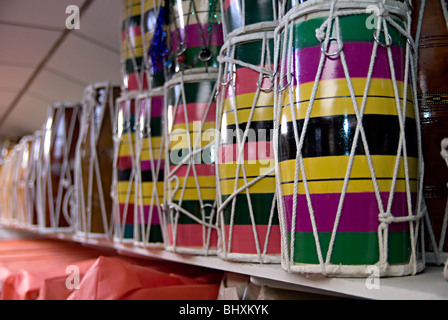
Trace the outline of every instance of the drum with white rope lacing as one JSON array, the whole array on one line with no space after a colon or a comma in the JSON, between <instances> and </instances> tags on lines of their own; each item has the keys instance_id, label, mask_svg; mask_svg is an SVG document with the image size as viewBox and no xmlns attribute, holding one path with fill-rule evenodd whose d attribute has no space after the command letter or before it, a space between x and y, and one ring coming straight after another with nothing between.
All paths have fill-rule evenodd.
<instances>
[{"instance_id":1,"label":"drum with white rope lacing","mask_svg":"<svg viewBox=\"0 0 448 320\"><path fill-rule=\"evenodd\" d=\"M226 40L220 54L221 72L220 87L217 112L218 116L217 125L220 129L221 134L216 147L217 153L218 207L220 244L218 253L221 258L227 260L267 263L280 263L281 249L280 229L277 210L274 168L273 135L274 76L273 63L274 43L273 38L274 30L241 34Z\"/></svg>"},{"instance_id":2,"label":"drum with white rope lacing","mask_svg":"<svg viewBox=\"0 0 448 320\"><path fill-rule=\"evenodd\" d=\"M30 162L30 155L32 143L32 136L24 136L19 142L16 149L17 151L16 168L15 172L16 180L16 190L17 194L16 199L17 209L17 215L16 219L18 224L25 228L30 225L30 216L28 211L29 207L28 186L28 179L27 179Z\"/></svg>"},{"instance_id":3,"label":"drum with white rope lacing","mask_svg":"<svg viewBox=\"0 0 448 320\"><path fill-rule=\"evenodd\" d=\"M164 206L167 226L167 239L166 248L171 251L201 255L217 254L216 199L215 152L214 147L216 111L215 95L218 75L211 72L201 75L195 74L186 75L179 73L165 83L166 100L166 151Z\"/></svg>"},{"instance_id":4,"label":"drum with white rope lacing","mask_svg":"<svg viewBox=\"0 0 448 320\"><path fill-rule=\"evenodd\" d=\"M76 235L82 238L111 238L113 234L113 225L112 212L113 204L111 196L113 157L113 131L116 112L115 103L120 93L120 87L107 83L97 83L89 86L84 90L83 109L80 131L80 136L78 140L76 156L75 185L75 202L76 217L74 225Z\"/></svg>"},{"instance_id":5,"label":"drum with white rope lacing","mask_svg":"<svg viewBox=\"0 0 448 320\"><path fill-rule=\"evenodd\" d=\"M422 249L422 167L420 134L415 89L414 43L410 31L410 7L397 1L377 1L315 0L302 3L290 10L281 22L277 32L279 63L276 86L274 145L280 217L283 238L282 265L286 271L323 274L329 276L365 277L371 275L373 266L379 276L402 276L416 273L424 269Z\"/></svg>"},{"instance_id":6,"label":"drum with white rope lacing","mask_svg":"<svg viewBox=\"0 0 448 320\"><path fill-rule=\"evenodd\" d=\"M135 188L137 214L136 225L137 242L146 246L163 246L165 242L165 217L162 210L163 206L165 159L165 123L164 119L165 109L164 88L162 87L157 89L153 89L139 95L136 100L136 108L135 112L137 117L135 155L136 177Z\"/></svg>"},{"instance_id":7,"label":"drum with white rope lacing","mask_svg":"<svg viewBox=\"0 0 448 320\"><path fill-rule=\"evenodd\" d=\"M67 209L67 202L71 195L70 190L73 191L72 187L74 184L74 168L76 147L78 140L82 110L82 103L67 103L56 103L49 107L47 114L46 122L44 126L43 141L41 144L41 163L38 169L38 175L37 190L39 203L38 207L39 211L39 228L42 233L47 232L72 231L72 219Z\"/></svg>"}]
</instances>

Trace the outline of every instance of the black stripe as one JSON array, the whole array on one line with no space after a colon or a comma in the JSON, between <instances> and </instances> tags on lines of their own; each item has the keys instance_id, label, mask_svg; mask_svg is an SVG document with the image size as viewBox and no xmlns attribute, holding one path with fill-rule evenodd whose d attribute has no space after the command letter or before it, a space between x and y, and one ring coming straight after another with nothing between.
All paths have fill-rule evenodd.
<instances>
[{"instance_id":1,"label":"black stripe","mask_svg":"<svg viewBox=\"0 0 448 320\"><path fill-rule=\"evenodd\" d=\"M142 170L141 173L141 178L142 182L153 182L152 171L150 170ZM157 178L158 180L156 181L163 182L164 180L164 170L159 170L159 173Z\"/></svg>"},{"instance_id":2,"label":"black stripe","mask_svg":"<svg viewBox=\"0 0 448 320\"><path fill-rule=\"evenodd\" d=\"M133 169L119 169L118 171L117 169L118 181L129 181L131 176L131 170Z\"/></svg>"},{"instance_id":3,"label":"black stripe","mask_svg":"<svg viewBox=\"0 0 448 320\"><path fill-rule=\"evenodd\" d=\"M338 181L342 181L346 180L343 178L333 178L331 179L308 179L305 181L310 182L319 182ZM368 180L372 180L372 177L350 177L349 180L353 181L357 180L359 181ZM394 178L392 177L376 177L376 180L391 180ZM280 183L282 184L289 184L294 183L294 179L290 181L284 181ZM397 181L404 181L407 179L403 178L396 178ZM409 178L410 181L418 181L418 179L414 178ZM300 179L299 178L298 182L301 183L304 181Z\"/></svg>"},{"instance_id":4,"label":"black stripe","mask_svg":"<svg viewBox=\"0 0 448 320\"><path fill-rule=\"evenodd\" d=\"M250 123L248 135L246 141L246 142L273 141L273 131L274 123L271 119L270 121L253 121ZM237 126L236 124L232 124L222 128L222 130L226 130L225 136L221 131L222 141L221 139L222 145L237 144L237 134L236 130ZM247 122L237 124L240 131L240 136L242 137L247 126Z\"/></svg>"},{"instance_id":5,"label":"black stripe","mask_svg":"<svg viewBox=\"0 0 448 320\"><path fill-rule=\"evenodd\" d=\"M357 123L356 115L338 115L333 116L310 118L302 150L302 154L303 158L312 157L335 156L351 155L350 154ZM363 126L371 155L396 155L398 146L400 130L398 117L390 115L363 115ZM297 150L296 143L294 135L293 122L289 122L281 125L279 136L279 161L295 159ZM407 143L407 155L410 157L417 157L418 153L417 148L417 136L415 119L406 118L405 125L405 136ZM365 151L361 139L361 134L358 140L358 145L354 155L365 155ZM303 127L304 120L296 120L299 137Z\"/></svg>"}]
</instances>

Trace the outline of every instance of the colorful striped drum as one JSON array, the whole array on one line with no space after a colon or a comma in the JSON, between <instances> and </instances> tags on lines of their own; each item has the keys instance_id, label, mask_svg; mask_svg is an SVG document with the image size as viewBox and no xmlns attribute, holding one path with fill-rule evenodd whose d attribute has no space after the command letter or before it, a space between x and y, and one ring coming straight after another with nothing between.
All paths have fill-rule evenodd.
<instances>
[{"instance_id":1,"label":"colorful striped drum","mask_svg":"<svg viewBox=\"0 0 448 320\"><path fill-rule=\"evenodd\" d=\"M251 32L262 31L266 29L273 29L278 25L278 21L291 7L290 1L294 3L298 0L279 1L277 0L223 0L223 17L224 31L226 36L236 30L242 28L241 32Z\"/></svg>"},{"instance_id":2,"label":"colorful striped drum","mask_svg":"<svg viewBox=\"0 0 448 320\"><path fill-rule=\"evenodd\" d=\"M143 90L148 88L148 78L145 72L145 63L144 40L142 37L142 26L143 14L152 7L152 1L146 1L142 8L142 0L123 0L122 21L122 25L121 29L122 33L122 63L123 85L125 90L129 92L139 90Z\"/></svg>"},{"instance_id":3,"label":"colorful striped drum","mask_svg":"<svg viewBox=\"0 0 448 320\"><path fill-rule=\"evenodd\" d=\"M221 47L223 43L223 37L221 21L220 0L203 1L197 0L170 0L171 8L169 27L171 38L171 50L173 51L172 66L174 73L183 70L201 68L218 68L217 58Z\"/></svg>"},{"instance_id":4,"label":"colorful striped drum","mask_svg":"<svg viewBox=\"0 0 448 320\"><path fill-rule=\"evenodd\" d=\"M216 187L214 143L215 131L216 104L214 99L217 74L208 73L203 75L177 75L166 83L167 97L167 160L168 170L165 175L166 186L164 203L168 229L167 244L167 249L172 251L202 255L216 254L217 245L216 214Z\"/></svg>"},{"instance_id":5,"label":"colorful striped drum","mask_svg":"<svg viewBox=\"0 0 448 320\"><path fill-rule=\"evenodd\" d=\"M42 157L42 166L39 171L38 197L40 198L39 227L42 232L49 231L71 231L72 227L67 205L67 197L71 195L68 191L74 183L74 167L76 147L79 135L82 105L78 103L56 103L49 108L44 129Z\"/></svg>"},{"instance_id":6,"label":"colorful striped drum","mask_svg":"<svg viewBox=\"0 0 448 320\"><path fill-rule=\"evenodd\" d=\"M434 237L431 237L431 233L427 232L426 250L430 252L448 252L448 243L446 222L448 218L446 211L448 192L447 186L448 178L448 168L440 154L441 150L441 141L448 136L447 130L448 122L448 85L446 79L448 67L448 29L440 1L426 1L423 16L421 22L421 33L418 39L419 44L418 53L418 88L420 115L422 130L422 146L425 165L424 190L424 196L430 219L430 227L434 233ZM418 26L421 4L419 0L414 7L413 22L414 35ZM428 259L433 256L429 254Z\"/></svg>"},{"instance_id":7,"label":"colorful striped drum","mask_svg":"<svg viewBox=\"0 0 448 320\"><path fill-rule=\"evenodd\" d=\"M114 144L113 143L113 130L116 111L115 102L120 93L120 87L114 86L109 83L96 83L87 87L84 94L83 109L80 136L77 147L75 180L77 205L77 217L75 225L75 230L80 237L90 238L99 237L111 238L113 230L112 212L113 202L110 193L112 182Z\"/></svg>"},{"instance_id":8,"label":"colorful striped drum","mask_svg":"<svg viewBox=\"0 0 448 320\"><path fill-rule=\"evenodd\" d=\"M2 182L1 194L0 201L1 199L2 222L6 224L11 223L15 217L15 211L16 205L14 201L15 197L13 182L13 175L16 156L16 151L14 147L10 147L6 156L2 160L1 180Z\"/></svg>"},{"instance_id":9,"label":"colorful striped drum","mask_svg":"<svg viewBox=\"0 0 448 320\"><path fill-rule=\"evenodd\" d=\"M146 245L157 246L164 245L164 216L162 211L163 199L165 162L163 129L164 125L163 119L165 106L164 101L164 91L162 87L161 89L152 90L138 96L136 102L136 115L138 115L138 131L136 137L136 165L137 169L136 173L137 213L138 221L144 221L144 223L139 223L137 233L139 234L138 241Z\"/></svg>"},{"instance_id":10,"label":"colorful striped drum","mask_svg":"<svg viewBox=\"0 0 448 320\"><path fill-rule=\"evenodd\" d=\"M137 230L134 227L136 213L135 200L136 202L135 185L135 177L136 173L135 158L135 145L136 141L135 134L135 103L138 92L131 92L121 96L116 101L117 112L115 120L114 166L113 179L114 204L115 230L114 240L118 242L131 242L135 239Z\"/></svg>"},{"instance_id":11,"label":"colorful striped drum","mask_svg":"<svg viewBox=\"0 0 448 320\"><path fill-rule=\"evenodd\" d=\"M266 263L271 262L280 263L281 251L281 239L275 195L274 154L272 141L273 137L273 108L274 102L273 81L273 31L269 32L260 32L233 38L237 42L230 44L226 43L221 52L220 61L224 70L222 77L218 112L221 129L221 137L218 148L218 162L220 186L218 196L220 209L218 213L221 221L219 257L226 260ZM261 179L246 189L240 190L245 186L252 183L255 179Z\"/></svg>"},{"instance_id":12,"label":"colorful striped drum","mask_svg":"<svg viewBox=\"0 0 448 320\"><path fill-rule=\"evenodd\" d=\"M28 205L29 200L28 193L28 178L29 161L32 142L31 136L24 136L20 141L17 147L18 154L17 158L16 167L16 180L17 196L16 200L17 208L17 222L25 227L30 225L30 216L28 210L29 206Z\"/></svg>"},{"instance_id":13,"label":"colorful striped drum","mask_svg":"<svg viewBox=\"0 0 448 320\"><path fill-rule=\"evenodd\" d=\"M373 272L367 267L375 265L381 275L401 276L423 270L417 237L421 216L419 209L421 198L419 184L419 155L418 132L408 68L411 60L406 59L407 39L388 21L388 36L378 35L376 30L365 27L369 14L342 14L352 9L353 2L338 0L333 19L327 20L330 6L327 1L327 12L321 0L320 12L316 12L313 2L307 2L287 17L295 16L280 35L282 43L287 43L287 55L282 56L278 87L279 97L275 117L279 120L277 159L283 223L289 251L285 252L284 268L297 272L318 273L334 276L369 276ZM407 7L396 4L387 7L392 20L404 27ZM330 39L328 46L318 40L316 34L325 21L330 23L323 30L323 37ZM371 2L357 3L357 8L367 7Z\"/></svg>"}]
</instances>

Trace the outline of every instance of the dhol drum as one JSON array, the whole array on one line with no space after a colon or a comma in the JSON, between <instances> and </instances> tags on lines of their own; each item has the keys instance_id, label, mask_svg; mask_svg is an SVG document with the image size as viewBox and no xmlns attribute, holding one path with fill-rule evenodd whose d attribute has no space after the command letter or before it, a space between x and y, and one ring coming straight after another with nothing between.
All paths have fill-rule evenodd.
<instances>
[{"instance_id":1,"label":"dhol drum","mask_svg":"<svg viewBox=\"0 0 448 320\"><path fill-rule=\"evenodd\" d=\"M75 184L76 201L75 208L76 212L74 226L77 236L84 238L111 238L113 234L113 221L112 216L113 202L111 196L114 148L113 137L113 131L116 112L115 103L120 94L120 87L107 83L97 83L89 86L85 89L83 103L83 110L79 137L77 146L76 157Z\"/></svg>"},{"instance_id":2,"label":"dhol drum","mask_svg":"<svg viewBox=\"0 0 448 320\"><path fill-rule=\"evenodd\" d=\"M138 96L136 100L136 116L139 118L136 121L136 159L135 163L136 167L136 184L137 227L136 225L138 236L137 241L143 245L152 246L163 246L165 242L164 237L166 224L162 209L163 203L164 180L165 164L165 147L164 149L165 138L163 134L165 125L164 122L164 112L165 108L164 99L164 87L148 91Z\"/></svg>"},{"instance_id":3,"label":"dhol drum","mask_svg":"<svg viewBox=\"0 0 448 320\"><path fill-rule=\"evenodd\" d=\"M15 155L14 146L8 143L7 147L3 148L2 153L1 171L0 175L1 187L0 194L1 216L1 221L4 225L10 223L13 217L12 212L13 214L15 206L13 203L13 199L14 197L12 193L13 189L12 184L12 178L14 159Z\"/></svg>"},{"instance_id":4,"label":"dhol drum","mask_svg":"<svg viewBox=\"0 0 448 320\"><path fill-rule=\"evenodd\" d=\"M289 0L285 1L271 0L221 0L223 19L224 32L226 37L230 34L250 33L252 32L270 30L277 27L279 19L291 8L291 4L297 4L298 0Z\"/></svg>"},{"instance_id":5,"label":"dhol drum","mask_svg":"<svg viewBox=\"0 0 448 320\"><path fill-rule=\"evenodd\" d=\"M30 161L30 155L32 143L32 136L24 136L20 141L17 147L17 158L15 174L16 178L16 187L17 195L16 199L17 211L17 223L26 228L30 225L29 203L28 190L28 173Z\"/></svg>"},{"instance_id":6,"label":"dhol drum","mask_svg":"<svg viewBox=\"0 0 448 320\"><path fill-rule=\"evenodd\" d=\"M205 68L208 72L210 68L217 70L218 66L217 58L221 47L223 43L223 37L221 19L221 12L219 0L202 1L198 0L188 0L184 1L169 0L171 5L170 9L169 30L171 37L171 72L174 73L181 71L187 70L191 72L202 73Z\"/></svg>"},{"instance_id":7,"label":"dhol drum","mask_svg":"<svg viewBox=\"0 0 448 320\"><path fill-rule=\"evenodd\" d=\"M41 143L43 143L42 139L43 135L43 130L36 130L33 135L31 143L26 175L27 185L26 198L27 196L26 204L29 224L28 227L30 229L36 229L38 225L38 203L37 193L38 171L38 167L41 165L40 154Z\"/></svg>"},{"instance_id":8,"label":"dhol drum","mask_svg":"<svg viewBox=\"0 0 448 320\"><path fill-rule=\"evenodd\" d=\"M280 263L281 251L281 240L275 192L276 187L274 171L273 132L273 111L274 99L273 82L274 72L273 67L274 31L265 31L236 36L224 44L219 59L221 66L221 79L218 103L218 124L221 129L221 139L217 139L218 160L217 164L218 188L218 212L220 224L220 237L219 256L226 260L243 261L265 263L269 262Z\"/></svg>"},{"instance_id":9,"label":"dhol drum","mask_svg":"<svg viewBox=\"0 0 448 320\"><path fill-rule=\"evenodd\" d=\"M276 91L274 143L281 226L286 248L282 257L282 268L294 272L323 274L329 276L366 277L374 274L380 276L402 276L416 273L424 269L422 249L422 195L421 190L422 172L421 149L415 92L415 81L411 76L414 67L412 53L413 40L409 36L408 7L396 1L324 1L316 0L303 3L288 12L277 30L281 56ZM373 13L366 10L372 6L379 9ZM377 19L373 26L368 22Z\"/></svg>"},{"instance_id":10,"label":"dhol drum","mask_svg":"<svg viewBox=\"0 0 448 320\"><path fill-rule=\"evenodd\" d=\"M122 33L122 64L123 86L126 92L144 90L148 88L148 78L145 69L145 58L144 45L146 44L142 27L142 23L146 23L146 27L150 25L151 21L144 21L145 13L148 11L147 17L151 17L149 12L152 6L152 1L138 0L123 0L122 19L122 25L121 29Z\"/></svg>"},{"instance_id":11,"label":"dhol drum","mask_svg":"<svg viewBox=\"0 0 448 320\"><path fill-rule=\"evenodd\" d=\"M50 232L55 232L72 231L71 219L71 212L69 212L68 198L69 200L72 192L68 192L74 184L74 170L76 146L78 141L82 111L82 103L56 103L49 107L47 114L47 119L44 128L43 144L41 142L41 166L39 166L37 190L39 199L39 228L41 233Z\"/></svg>"},{"instance_id":12,"label":"dhol drum","mask_svg":"<svg viewBox=\"0 0 448 320\"><path fill-rule=\"evenodd\" d=\"M166 161L164 208L167 221L167 240L166 249L171 251L201 255L209 255L216 254L217 248L216 209L216 188L214 138L215 134L216 108L215 99L217 74L208 73L201 75L176 75L166 83L167 124Z\"/></svg>"},{"instance_id":13,"label":"dhol drum","mask_svg":"<svg viewBox=\"0 0 448 320\"><path fill-rule=\"evenodd\" d=\"M448 13L446 0L436 1L418 1L413 8L413 33L418 43L418 86L419 108L422 131L422 146L425 165L424 188L424 196L429 217L427 237L426 242L426 251L445 254L448 252L447 227L448 216L446 212L448 196L447 184L448 180L448 168L440 155L441 149L441 142L448 134L446 129L448 125L448 85L446 81L446 75L448 71L448 62L446 58L448 54ZM435 256L428 254L428 260Z\"/></svg>"},{"instance_id":14,"label":"dhol drum","mask_svg":"<svg viewBox=\"0 0 448 320\"><path fill-rule=\"evenodd\" d=\"M114 123L114 156L113 179L114 216L115 224L114 238L116 242L133 242L137 237L137 229L133 226L137 212L135 204L136 199L135 188L136 169L135 146L136 141L135 134L136 127L135 114L135 102L139 92L132 92L121 95L117 100L116 105L117 111Z\"/></svg>"}]
</instances>

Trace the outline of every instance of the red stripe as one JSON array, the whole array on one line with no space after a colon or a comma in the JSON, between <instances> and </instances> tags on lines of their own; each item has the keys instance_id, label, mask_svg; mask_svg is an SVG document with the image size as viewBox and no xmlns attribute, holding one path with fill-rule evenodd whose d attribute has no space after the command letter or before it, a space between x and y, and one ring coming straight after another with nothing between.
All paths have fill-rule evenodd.
<instances>
[{"instance_id":1,"label":"red stripe","mask_svg":"<svg viewBox=\"0 0 448 320\"><path fill-rule=\"evenodd\" d=\"M131 38L131 39L136 37L141 36L141 26L135 26L124 30L122 30L122 41L125 41L128 36L128 31L129 33L129 38ZM130 41L131 43L133 42L131 41Z\"/></svg>"},{"instance_id":2,"label":"red stripe","mask_svg":"<svg viewBox=\"0 0 448 320\"><path fill-rule=\"evenodd\" d=\"M129 74L125 76L125 84L126 82L126 77L127 79L127 85L126 87L127 91L136 91L140 90L139 83L139 78L141 78L141 75L138 73L132 73L134 74ZM143 88L141 89L145 90L149 88L148 85L148 80L146 74L146 72L143 76Z\"/></svg>"},{"instance_id":3,"label":"red stripe","mask_svg":"<svg viewBox=\"0 0 448 320\"><path fill-rule=\"evenodd\" d=\"M120 156L122 157L118 157L117 164L117 169L132 169L133 167L132 161L132 157L130 156Z\"/></svg>"},{"instance_id":4,"label":"red stripe","mask_svg":"<svg viewBox=\"0 0 448 320\"><path fill-rule=\"evenodd\" d=\"M213 164L196 164L195 167L196 172L198 176L214 176L215 174L215 165ZM175 175L179 177L185 177L188 167L188 165L183 165L176 171ZM190 168L189 176L192 177L194 176L193 169L194 168ZM176 166L170 166L170 172L172 172Z\"/></svg>"},{"instance_id":5,"label":"red stripe","mask_svg":"<svg viewBox=\"0 0 448 320\"><path fill-rule=\"evenodd\" d=\"M128 224L134 224L134 205L133 203L129 203L127 207L127 212L125 209L125 204L119 204L119 216L120 218L119 223L123 224L123 220L125 213L126 215L126 219L125 223ZM131 194L131 198L133 197Z\"/></svg>"},{"instance_id":6,"label":"red stripe","mask_svg":"<svg viewBox=\"0 0 448 320\"><path fill-rule=\"evenodd\" d=\"M236 84L233 86L234 90L230 90L230 86L229 85L226 87L225 96L226 99L243 94L254 93L256 92L258 88L257 83L260 77L260 73L253 70L249 68L240 68L235 71L234 78ZM270 82L269 78L265 77L262 83L262 88L266 88L270 87ZM226 82L230 79L223 79L223 82ZM270 68L267 64L266 68Z\"/></svg>"},{"instance_id":7,"label":"red stripe","mask_svg":"<svg viewBox=\"0 0 448 320\"><path fill-rule=\"evenodd\" d=\"M175 246L201 249L204 247L204 243L203 239L207 239L209 229L204 227L199 224L178 224L177 227L176 239L176 243L174 243L174 231L172 225L168 225L168 242L170 246ZM210 239L210 249L216 249L218 240L217 231L212 229Z\"/></svg>"},{"instance_id":8,"label":"red stripe","mask_svg":"<svg viewBox=\"0 0 448 320\"><path fill-rule=\"evenodd\" d=\"M227 224L225 227L225 233L226 237L225 242L226 251L230 253L257 254L256 244L252 225L233 225L233 230L231 251L228 250L228 243L230 228ZM272 225L269 236L267 250L267 254L281 254L281 242L280 225ZM255 227L258 235L260 251L263 252L268 229L268 225L256 225Z\"/></svg>"}]
</instances>

